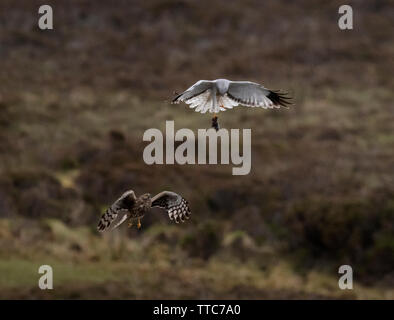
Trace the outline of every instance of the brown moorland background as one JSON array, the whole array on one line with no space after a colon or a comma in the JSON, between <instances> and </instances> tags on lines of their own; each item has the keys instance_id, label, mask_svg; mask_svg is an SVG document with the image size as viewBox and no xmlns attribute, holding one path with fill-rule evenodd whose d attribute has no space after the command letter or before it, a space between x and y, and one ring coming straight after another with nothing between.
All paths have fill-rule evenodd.
<instances>
[{"instance_id":1,"label":"brown moorland background","mask_svg":"<svg viewBox=\"0 0 394 320\"><path fill-rule=\"evenodd\" d=\"M41 31L37 27L39 0L1 0L0 9L0 298L147 299L167 298L296 299L332 298L349 299L394 299L394 174L393 41L394 1L350 1L354 11L354 31L341 31L338 27L338 8L344 1L233 1L203 0L95 1L91 0L47 1L54 9L54 30ZM176 129L186 127L195 131L210 125L210 116L195 113L183 105L168 104L174 91L181 91L200 79L223 78L261 82L269 88L290 90L296 104L291 109L265 110L239 108L220 114L221 125L226 128L252 128L252 172L246 176L231 176L231 166L195 165L146 165L142 159L144 131L149 128L164 129L165 120L175 120ZM164 189L180 192L189 200L193 211L192 219L182 225L170 224L164 214L156 213L146 216L141 230L122 228L110 234L99 235L96 230L98 219L108 204L130 187L138 194L149 192L154 194ZM54 269L54 291L38 290L38 266L49 263ZM349 263L354 269L354 290L343 291L338 288L338 267Z\"/></svg>"}]
</instances>

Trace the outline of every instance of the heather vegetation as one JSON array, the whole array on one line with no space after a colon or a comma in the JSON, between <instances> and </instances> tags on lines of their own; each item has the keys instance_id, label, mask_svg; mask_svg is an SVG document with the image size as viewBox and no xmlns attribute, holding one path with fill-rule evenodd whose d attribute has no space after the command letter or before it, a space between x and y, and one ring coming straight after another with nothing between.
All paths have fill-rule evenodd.
<instances>
[{"instance_id":1,"label":"heather vegetation","mask_svg":"<svg viewBox=\"0 0 394 320\"><path fill-rule=\"evenodd\" d=\"M394 83L393 0L354 2L354 31L341 31L337 25L339 1L197 1L180 0L110 1L73 0L54 3L54 30L40 31L37 26L37 9L41 2L26 0L1 0L0 9L0 298L115 298L168 298L289 299L332 298L394 298ZM174 91L181 91L199 79L220 78L261 82L271 88L288 88L296 104L289 109L269 110L239 108L219 114L222 128L252 128L252 169L248 176L231 176L231 165L145 165L142 156L146 143L142 141L144 130L151 128L165 129L165 120L174 120L176 128L204 129L210 124L210 116L195 113L183 105L169 105ZM193 212L191 220L181 226L170 223L165 215L156 212L144 218L141 230L122 228L114 233L99 235L95 229L104 208L130 187L138 194L174 190L188 199ZM38 266L49 263L54 269L54 291L38 290ZM352 265L354 272L354 290L343 291L338 288L338 267L344 264Z\"/></svg>"}]
</instances>

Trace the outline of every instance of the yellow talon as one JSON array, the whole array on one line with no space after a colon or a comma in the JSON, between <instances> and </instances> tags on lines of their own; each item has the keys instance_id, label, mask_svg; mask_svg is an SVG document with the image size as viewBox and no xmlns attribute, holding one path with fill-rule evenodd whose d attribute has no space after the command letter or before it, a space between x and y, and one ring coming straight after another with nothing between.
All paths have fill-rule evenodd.
<instances>
[{"instance_id":1,"label":"yellow talon","mask_svg":"<svg viewBox=\"0 0 394 320\"><path fill-rule=\"evenodd\" d=\"M141 228L141 224L140 219L138 219L137 228L140 229Z\"/></svg>"}]
</instances>

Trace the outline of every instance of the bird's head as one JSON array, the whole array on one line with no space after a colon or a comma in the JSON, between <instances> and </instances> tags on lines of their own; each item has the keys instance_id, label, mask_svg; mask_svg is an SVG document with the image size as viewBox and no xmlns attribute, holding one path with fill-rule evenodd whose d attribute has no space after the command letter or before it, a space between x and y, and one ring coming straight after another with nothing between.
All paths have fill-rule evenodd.
<instances>
[{"instance_id":1,"label":"bird's head","mask_svg":"<svg viewBox=\"0 0 394 320\"><path fill-rule=\"evenodd\" d=\"M217 79L216 81L215 79L217 89L220 95L224 95L228 90L230 82L229 80L225 79Z\"/></svg>"},{"instance_id":2,"label":"bird's head","mask_svg":"<svg viewBox=\"0 0 394 320\"><path fill-rule=\"evenodd\" d=\"M143 201L144 205L147 208L145 209L149 209L152 203L151 198L151 194L147 193L146 193L142 195L141 195L140 199Z\"/></svg>"},{"instance_id":3,"label":"bird's head","mask_svg":"<svg viewBox=\"0 0 394 320\"><path fill-rule=\"evenodd\" d=\"M151 194L150 193L146 193L141 196L141 197L143 200L147 200L151 198Z\"/></svg>"}]
</instances>

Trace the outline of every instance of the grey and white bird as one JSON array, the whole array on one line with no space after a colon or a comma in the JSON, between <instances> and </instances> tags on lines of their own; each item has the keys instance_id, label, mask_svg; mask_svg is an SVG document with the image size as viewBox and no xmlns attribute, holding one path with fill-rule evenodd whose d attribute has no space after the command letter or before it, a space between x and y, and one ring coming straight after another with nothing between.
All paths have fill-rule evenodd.
<instances>
[{"instance_id":1,"label":"grey and white bird","mask_svg":"<svg viewBox=\"0 0 394 320\"><path fill-rule=\"evenodd\" d=\"M141 228L141 220L147 212L149 212L151 208L158 207L166 211L170 219L175 221L176 223L183 222L190 217L191 211L187 201L177 193L166 191L161 192L152 198L149 193L144 194L137 198L133 190L127 191L107 209L102 216L98 224L98 231L102 232L111 229L115 229L128 219L130 228L137 219L137 227Z\"/></svg>"},{"instance_id":2,"label":"grey and white bird","mask_svg":"<svg viewBox=\"0 0 394 320\"><path fill-rule=\"evenodd\" d=\"M185 91L174 98L171 103L185 102L197 112L206 113L206 112L215 113L212 121L212 125L217 131L219 127L217 120L217 113L231 109L240 105L250 107L273 108L286 107L291 104L290 97L285 93L278 91L268 89L258 83L247 81L233 81L225 79L217 79L215 80L201 80L197 82Z\"/></svg>"}]
</instances>

